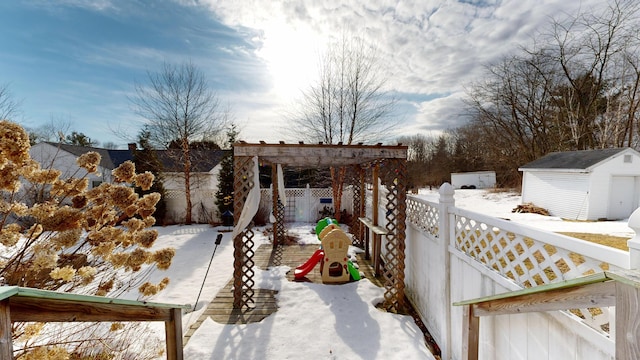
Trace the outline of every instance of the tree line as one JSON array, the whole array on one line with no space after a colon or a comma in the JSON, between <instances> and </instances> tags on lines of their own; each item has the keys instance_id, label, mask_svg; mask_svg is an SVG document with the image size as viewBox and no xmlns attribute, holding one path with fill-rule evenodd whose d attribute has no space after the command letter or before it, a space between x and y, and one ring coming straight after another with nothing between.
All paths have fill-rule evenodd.
<instances>
[{"instance_id":1,"label":"tree line","mask_svg":"<svg viewBox=\"0 0 640 360\"><path fill-rule=\"evenodd\" d=\"M465 111L463 115L469 119L465 125L448 131L439 136L417 136L400 139L410 146L410 167L415 173L410 176L417 185L437 185L447 180L451 172L486 170L495 170L499 186L519 186L521 179L519 167L551 152L621 147L639 148L640 134L640 20L638 16L640 4L632 0L613 0L608 3L606 9L597 11L591 9L561 18L554 18L536 35L532 45L523 47L517 52L485 66L484 75L466 88Z\"/></svg>"}]
</instances>

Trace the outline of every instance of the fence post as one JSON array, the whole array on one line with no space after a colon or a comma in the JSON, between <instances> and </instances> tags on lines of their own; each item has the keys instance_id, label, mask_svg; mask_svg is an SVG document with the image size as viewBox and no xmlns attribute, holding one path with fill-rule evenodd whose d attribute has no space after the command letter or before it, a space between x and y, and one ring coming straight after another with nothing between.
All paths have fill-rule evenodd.
<instances>
[{"instance_id":1,"label":"fence post","mask_svg":"<svg viewBox=\"0 0 640 360\"><path fill-rule=\"evenodd\" d=\"M309 222L314 222L317 216L315 216L312 212L312 199L310 185L306 184L304 195L305 212L306 221Z\"/></svg>"},{"instance_id":2,"label":"fence post","mask_svg":"<svg viewBox=\"0 0 640 360\"><path fill-rule=\"evenodd\" d=\"M445 318L445 323L442 333L446 338L446 344L441 344L442 358L446 359L450 358L452 341L451 334L451 285L450 256L448 250L452 237L456 235L450 233L451 227L448 209L455 206L454 195L454 189L449 183L445 182L439 187L439 212L438 216L439 222L438 227L438 231L440 250L441 255L444 260L444 269L442 269L442 273L444 284L444 309L448 309Z\"/></svg>"},{"instance_id":3,"label":"fence post","mask_svg":"<svg viewBox=\"0 0 640 360\"><path fill-rule=\"evenodd\" d=\"M627 241L629 249L630 257L630 269L640 269L640 207L633 212L629 218L628 222L628 226L635 232L635 236Z\"/></svg>"}]
</instances>

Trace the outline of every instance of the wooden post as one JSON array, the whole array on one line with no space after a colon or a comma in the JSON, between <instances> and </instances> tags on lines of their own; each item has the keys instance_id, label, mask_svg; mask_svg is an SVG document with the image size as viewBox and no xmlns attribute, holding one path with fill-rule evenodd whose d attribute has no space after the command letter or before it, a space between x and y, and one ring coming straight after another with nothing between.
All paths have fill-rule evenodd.
<instances>
[{"instance_id":1,"label":"wooden post","mask_svg":"<svg viewBox=\"0 0 640 360\"><path fill-rule=\"evenodd\" d=\"M640 338L640 289L634 286L631 286L621 282L616 282L616 308L615 315L616 319L615 342L616 349L615 356L616 360L631 360L640 359L640 345L638 341Z\"/></svg>"},{"instance_id":2,"label":"wooden post","mask_svg":"<svg viewBox=\"0 0 640 360\"><path fill-rule=\"evenodd\" d=\"M359 173L359 180L360 184L359 193L360 201L359 208L353 212L357 212L357 216L358 218L362 217L366 217L365 205L366 203L366 192L365 175L365 171L362 167L358 167ZM364 239L364 235L365 231L368 231L363 224L359 221L358 232L358 239ZM368 259L369 254L365 253L365 258Z\"/></svg>"},{"instance_id":3,"label":"wooden post","mask_svg":"<svg viewBox=\"0 0 640 360\"><path fill-rule=\"evenodd\" d=\"M465 305L463 308L462 340L462 360L478 360L479 333L479 318L473 315L473 305Z\"/></svg>"},{"instance_id":4,"label":"wooden post","mask_svg":"<svg viewBox=\"0 0 640 360\"><path fill-rule=\"evenodd\" d=\"M181 309L177 308L173 308L171 311L171 320L165 322L166 349L167 353L167 360L183 360L183 350L182 330Z\"/></svg>"},{"instance_id":5,"label":"wooden post","mask_svg":"<svg viewBox=\"0 0 640 360\"><path fill-rule=\"evenodd\" d=\"M9 299L6 299L0 302L0 359L13 359L12 337L10 312Z\"/></svg>"},{"instance_id":6,"label":"wooden post","mask_svg":"<svg viewBox=\"0 0 640 360\"><path fill-rule=\"evenodd\" d=\"M372 204L372 222L374 226L378 224L378 214L379 192L379 164L376 163L373 168L373 180L372 178L373 184L373 192L372 197L373 195Z\"/></svg>"},{"instance_id":7,"label":"wooden post","mask_svg":"<svg viewBox=\"0 0 640 360\"><path fill-rule=\"evenodd\" d=\"M278 178L277 165L272 163L272 182L271 186L272 192L272 210L275 220L272 226L273 234L273 246L274 248L279 244L280 238L279 240L280 228L281 225L278 219L280 218L279 214L280 208L278 205L279 190L278 185Z\"/></svg>"}]
</instances>

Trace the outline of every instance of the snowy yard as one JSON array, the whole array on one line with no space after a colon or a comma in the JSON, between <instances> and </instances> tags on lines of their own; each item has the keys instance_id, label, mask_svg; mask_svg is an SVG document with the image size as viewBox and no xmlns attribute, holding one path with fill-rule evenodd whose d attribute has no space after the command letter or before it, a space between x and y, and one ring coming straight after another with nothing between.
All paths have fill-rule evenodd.
<instances>
[{"instance_id":1,"label":"snowy yard","mask_svg":"<svg viewBox=\"0 0 640 360\"><path fill-rule=\"evenodd\" d=\"M383 289L377 288L365 279L343 285L330 285L290 282L284 277L289 267L276 267L268 270L256 270L256 288L278 290L278 311L261 322L247 325L222 325L209 320L205 321L188 342L184 351L186 359L291 359L303 357L307 359L424 359L433 358L427 349L421 332L410 317L381 312L374 306L382 299ZM205 225L159 227L160 235L156 247L176 247L176 256L168 272L156 271L153 275L156 281L167 275L172 279L167 289L155 297L153 301L194 305L214 249L217 229ZM455 196L456 206L552 231L590 232L632 237L634 232L623 221L599 222L567 222L557 218L531 214L510 213L521 200L516 193L493 193L482 190L457 190ZM222 243L217 249L195 311L183 314L183 333L201 314L207 305L232 277L233 249L229 232L224 232ZM312 232L313 224L297 224L288 224L289 232L298 234L301 243L319 243ZM421 191L420 196L437 202L438 191ZM151 324L160 339L164 337L163 324ZM256 232L256 247L268 241L263 234Z\"/></svg>"}]
</instances>

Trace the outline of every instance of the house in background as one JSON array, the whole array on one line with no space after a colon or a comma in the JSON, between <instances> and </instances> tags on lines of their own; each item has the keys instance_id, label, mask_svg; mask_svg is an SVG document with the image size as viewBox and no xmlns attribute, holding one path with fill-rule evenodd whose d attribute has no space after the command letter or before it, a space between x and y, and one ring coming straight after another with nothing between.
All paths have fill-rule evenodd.
<instances>
[{"instance_id":1,"label":"house in background","mask_svg":"<svg viewBox=\"0 0 640 360\"><path fill-rule=\"evenodd\" d=\"M192 222L203 223L221 222L215 202L218 185L218 177L221 167L221 161L228 150L199 150L191 149L191 171L190 175L192 210ZM165 191L165 199L167 207L167 223L179 223L184 221L186 210L186 204L184 176L184 161L181 150L174 149L156 151L157 156L163 166L163 183Z\"/></svg>"},{"instance_id":2,"label":"house in background","mask_svg":"<svg viewBox=\"0 0 640 360\"><path fill-rule=\"evenodd\" d=\"M615 220L628 218L640 203L640 153L630 148L613 148L607 149L559 152L552 153L522 166L518 169L523 172L522 189L522 203L530 203L548 210L551 215L573 220Z\"/></svg>"},{"instance_id":3,"label":"house in background","mask_svg":"<svg viewBox=\"0 0 640 360\"><path fill-rule=\"evenodd\" d=\"M32 158L40 163L42 168L54 168L61 171L61 177L84 176L86 171L78 166L76 161L78 157L87 152L92 151L98 152L102 158L97 172L88 176L90 188L98 186L103 182L112 182L111 171L127 160L133 161L133 153L135 145L126 150L115 150L45 142L41 142L31 147L30 153ZM225 150L192 150L191 190L192 206L192 218L194 222L206 223L219 221L215 199L221 160L225 154ZM157 150L156 154L163 166L163 183L165 190L165 199L167 206L167 214L165 219L157 219L157 223L179 223L184 221L186 205L184 186L183 161L179 150Z\"/></svg>"},{"instance_id":4,"label":"house in background","mask_svg":"<svg viewBox=\"0 0 640 360\"><path fill-rule=\"evenodd\" d=\"M61 171L61 178L76 177L86 176L86 170L81 168L77 164L77 158L90 151L98 152L101 156L101 161L96 172L88 175L90 188L98 187L102 182L111 182L111 171L125 161L133 159L131 151L127 150L113 150L48 142L41 142L32 146L30 152L32 159L38 161L43 169L51 168Z\"/></svg>"}]
</instances>

